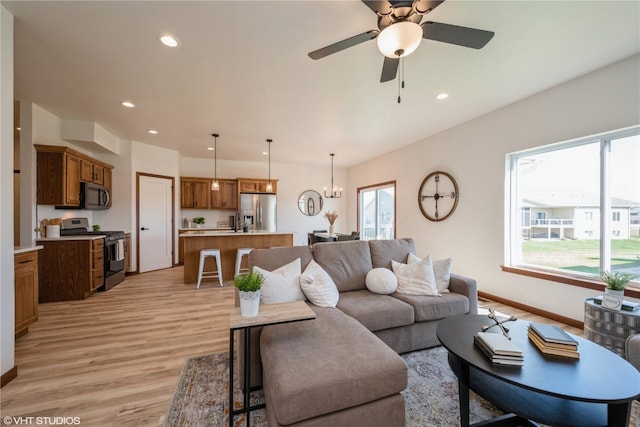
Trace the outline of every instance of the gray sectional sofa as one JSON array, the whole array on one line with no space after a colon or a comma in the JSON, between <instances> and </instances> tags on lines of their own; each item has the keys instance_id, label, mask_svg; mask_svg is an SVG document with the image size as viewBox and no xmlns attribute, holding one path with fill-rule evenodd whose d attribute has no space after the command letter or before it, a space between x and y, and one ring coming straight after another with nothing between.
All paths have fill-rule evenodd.
<instances>
[{"instance_id":1,"label":"gray sectional sofa","mask_svg":"<svg viewBox=\"0 0 640 427\"><path fill-rule=\"evenodd\" d=\"M339 301L336 309L309 305L316 313L316 320L264 327L252 330L251 386L263 385L270 426L405 426L404 398L399 393L407 387L407 367L398 354L440 345L435 332L439 320L452 315L477 313L477 286L475 280L451 273L449 292L437 297L399 294L383 295L370 292L365 285L366 274L374 268L391 268L391 261L406 263L408 254L416 252L413 239L354 241L315 244L313 248L300 246L253 250L249 256L250 268L256 266L272 271L300 257L303 271L312 258L330 275L339 291ZM239 355L241 362L245 355L240 351Z\"/></svg>"}]
</instances>

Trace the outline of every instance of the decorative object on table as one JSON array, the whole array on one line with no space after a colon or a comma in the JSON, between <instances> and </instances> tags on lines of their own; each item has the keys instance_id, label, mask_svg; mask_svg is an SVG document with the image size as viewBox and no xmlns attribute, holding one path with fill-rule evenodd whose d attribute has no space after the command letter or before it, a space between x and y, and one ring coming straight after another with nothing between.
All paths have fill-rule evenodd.
<instances>
[{"instance_id":1,"label":"decorative object on table","mask_svg":"<svg viewBox=\"0 0 640 427\"><path fill-rule=\"evenodd\" d=\"M578 351L578 341L573 338L560 327L553 325L530 322L528 329L528 336L530 340L543 354L555 356L561 356L575 359L579 359L580 355Z\"/></svg>"},{"instance_id":2,"label":"decorative object on table","mask_svg":"<svg viewBox=\"0 0 640 427\"><path fill-rule=\"evenodd\" d=\"M623 300L621 307L622 312L623 311L635 311L639 309L640 309L640 303L637 303ZM603 297L604 296L597 296L592 298L594 303L600 305L602 305Z\"/></svg>"},{"instance_id":3,"label":"decorative object on table","mask_svg":"<svg viewBox=\"0 0 640 427\"><path fill-rule=\"evenodd\" d=\"M437 222L445 219L452 215L458 205L459 193L458 186L455 180L450 174L440 171L436 171L427 175L420 185L418 196L418 202L420 210L425 218L431 221Z\"/></svg>"},{"instance_id":4,"label":"decorative object on table","mask_svg":"<svg viewBox=\"0 0 640 427\"><path fill-rule=\"evenodd\" d=\"M601 280L605 283L606 286L602 302L602 306L608 308L619 311L620 309L621 311L624 294L624 290L626 286L631 280L635 278L635 275L618 272L608 272L602 269L600 276Z\"/></svg>"},{"instance_id":5,"label":"decorative object on table","mask_svg":"<svg viewBox=\"0 0 640 427\"><path fill-rule=\"evenodd\" d=\"M254 317L258 315L260 300L260 290L264 281L264 277L260 273L254 272L240 274L234 277L234 284L239 290L241 316L246 317Z\"/></svg>"},{"instance_id":6,"label":"decorative object on table","mask_svg":"<svg viewBox=\"0 0 640 427\"><path fill-rule=\"evenodd\" d=\"M196 217L192 219L194 220L193 221L196 225L196 227L200 227L205 224L205 218L203 217Z\"/></svg>"},{"instance_id":7,"label":"decorative object on table","mask_svg":"<svg viewBox=\"0 0 640 427\"><path fill-rule=\"evenodd\" d=\"M514 366L518 367L523 365L524 359L521 349L506 336L502 334L487 332L478 332L474 338L474 342L490 360L495 365Z\"/></svg>"},{"instance_id":8,"label":"decorative object on table","mask_svg":"<svg viewBox=\"0 0 640 427\"><path fill-rule=\"evenodd\" d=\"M322 211L323 203L323 198L317 191L313 190L306 190L300 194L298 201L298 208L304 215L309 216L314 216L318 214Z\"/></svg>"},{"instance_id":9,"label":"decorative object on table","mask_svg":"<svg viewBox=\"0 0 640 427\"><path fill-rule=\"evenodd\" d=\"M211 134L214 138L214 145L213 149L214 153L214 180L212 181L211 190L214 191L219 191L219 182L217 179L217 139L220 135L216 133Z\"/></svg>"},{"instance_id":10,"label":"decorative object on table","mask_svg":"<svg viewBox=\"0 0 640 427\"><path fill-rule=\"evenodd\" d=\"M334 210L335 211L326 211L324 215L327 220L328 220L330 225L328 234L333 235L334 235L334 224L335 220L339 217L338 213Z\"/></svg>"},{"instance_id":11,"label":"decorative object on table","mask_svg":"<svg viewBox=\"0 0 640 427\"><path fill-rule=\"evenodd\" d=\"M492 307L487 310L489 311L488 318L493 320L496 324L482 326L482 331L484 332L493 327L498 326L501 330L504 337L510 340L510 336L508 335L509 329L503 325L505 322L517 320L517 316L513 315L503 320L498 320L495 314L495 311Z\"/></svg>"},{"instance_id":12,"label":"decorative object on table","mask_svg":"<svg viewBox=\"0 0 640 427\"><path fill-rule=\"evenodd\" d=\"M101 226L98 224L94 224L92 227L93 231L97 232L101 230Z\"/></svg>"},{"instance_id":13,"label":"decorative object on table","mask_svg":"<svg viewBox=\"0 0 640 427\"><path fill-rule=\"evenodd\" d=\"M334 182L333 165L335 153L330 153L331 159L331 190L330 194L327 194L327 189L328 188L324 187L324 197L327 198L340 198L342 194L342 188L337 188L339 187L334 186Z\"/></svg>"}]
</instances>

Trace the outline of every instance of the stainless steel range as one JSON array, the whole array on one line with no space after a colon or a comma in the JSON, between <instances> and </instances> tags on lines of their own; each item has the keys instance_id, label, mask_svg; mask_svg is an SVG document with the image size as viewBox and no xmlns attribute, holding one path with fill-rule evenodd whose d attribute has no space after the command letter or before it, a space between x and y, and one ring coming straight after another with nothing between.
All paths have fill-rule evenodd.
<instances>
[{"instance_id":1,"label":"stainless steel range","mask_svg":"<svg viewBox=\"0 0 640 427\"><path fill-rule=\"evenodd\" d=\"M89 231L89 223L87 218L68 218L62 220L60 234L62 236L85 235L91 235L104 236L105 240L104 268L105 276L105 282L97 291L105 291L115 286L124 280L125 276L124 267L125 263L124 259L125 255L124 246L124 241L125 235L124 231Z\"/></svg>"}]
</instances>

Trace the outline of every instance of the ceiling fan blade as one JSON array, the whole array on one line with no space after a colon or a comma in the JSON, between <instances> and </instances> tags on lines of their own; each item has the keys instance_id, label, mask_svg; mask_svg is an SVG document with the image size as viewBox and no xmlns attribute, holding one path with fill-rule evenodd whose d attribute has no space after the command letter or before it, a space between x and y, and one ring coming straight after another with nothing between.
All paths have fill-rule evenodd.
<instances>
[{"instance_id":1,"label":"ceiling fan blade","mask_svg":"<svg viewBox=\"0 0 640 427\"><path fill-rule=\"evenodd\" d=\"M371 30L364 33L354 36L333 44L327 46L317 50L309 53L309 57L315 60L320 59L327 56L338 52L345 49L375 38L379 34L379 30Z\"/></svg>"},{"instance_id":2,"label":"ceiling fan blade","mask_svg":"<svg viewBox=\"0 0 640 427\"><path fill-rule=\"evenodd\" d=\"M371 9L374 13L382 15L386 15L390 14L393 10L392 5L389 1L385 0L378 0L374 1L368 0L362 0L363 3Z\"/></svg>"},{"instance_id":3,"label":"ceiling fan blade","mask_svg":"<svg viewBox=\"0 0 640 427\"><path fill-rule=\"evenodd\" d=\"M380 82L385 82L396 79L397 71L400 59L398 58L394 58L384 57L383 67L382 70Z\"/></svg>"},{"instance_id":4,"label":"ceiling fan blade","mask_svg":"<svg viewBox=\"0 0 640 427\"><path fill-rule=\"evenodd\" d=\"M457 45L476 49L480 49L488 43L494 35L494 32L459 26L427 21L421 24L423 31L423 38Z\"/></svg>"}]
</instances>

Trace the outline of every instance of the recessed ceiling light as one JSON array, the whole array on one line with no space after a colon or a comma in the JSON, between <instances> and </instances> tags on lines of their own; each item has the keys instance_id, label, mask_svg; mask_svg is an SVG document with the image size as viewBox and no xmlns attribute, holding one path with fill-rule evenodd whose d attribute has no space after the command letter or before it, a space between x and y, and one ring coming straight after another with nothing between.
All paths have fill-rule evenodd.
<instances>
[{"instance_id":1,"label":"recessed ceiling light","mask_svg":"<svg viewBox=\"0 0 640 427\"><path fill-rule=\"evenodd\" d=\"M214 151L214 147L207 147L207 150L212 151Z\"/></svg>"},{"instance_id":2,"label":"recessed ceiling light","mask_svg":"<svg viewBox=\"0 0 640 427\"><path fill-rule=\"evenodd\" d=\"M158 134L158 131L153 129L150 129L146 131L150 134L154 134L152 135Z\"/></svg>"},{"instance_id":3,"label":"recessed ceiling light","mask_svg":"<svg viewBox=\"0 0 640 427\"><path fill-rule=\"evenodd\" d=\"M264 151L260 154L267 155L268 155L268 152L266 151Z\"/></svg>"},{"instance_id":4,"label":"recessed ceiling light","mask_svg":"<svg viewBox=\"0 0 640 427\"><path fill-rule=\"evenodd\" d=\"M136 107L134 106L136 105L129 101L122 101L121 103L124 107L131 108Z\"/></svg>"},{"instance_id":5,"label":"recessed ceiling light","mask_svg":"<svg viewBox=\"0 0 640 427\"><path fill-rule=\"evenodd\" d=\"M443 100L447 98L448 98L449 95L446 93L441 93L435 97L439 100Z\"/></svg>"},{"instance_id":6,"label":"recessed ceiling light","mask_svg":"<svg viewBox=\"0 0 640 427\"><path fill-rule=\"evenodd\" d=\"M179 43L177 39L171 35L169 34L162 34L159 39L165 46L172 47L177 47Z\"/></svg>"}]
</instances>

